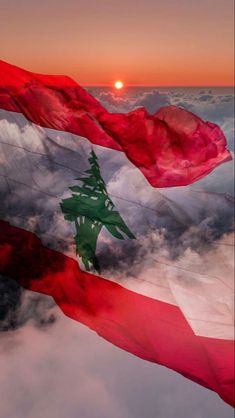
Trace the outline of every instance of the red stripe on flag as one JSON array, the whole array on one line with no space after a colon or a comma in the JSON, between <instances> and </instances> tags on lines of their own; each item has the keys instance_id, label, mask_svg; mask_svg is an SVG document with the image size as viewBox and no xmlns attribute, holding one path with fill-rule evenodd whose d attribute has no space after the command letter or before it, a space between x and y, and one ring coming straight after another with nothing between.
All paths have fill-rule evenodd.
<instances>
[{"instance_id":1,"label":"red stripe on flag","mask_svg":"<svg viewBox=\"0 0 235 418\"><path fill-rule=\"evenodd\" d=\"M131 162L141 170L151 185L155 187L166 187L187 185L199 179L209 173L218 165L231 159L231 154L226 148L226 140L221 130L217 125L204 121L188 111L172 106L162 108L152 116L143 107L126 114L117 114L109 113L97 100L70 78L63 76L50 76L31 73L1 61L0 62L0 108L10 111L19 112L31 121L44 127L65 131L85 137L93 143L110 148L123 151Z\"/></svg>"},{"instance_id":2,"label":"red stripe on flag","mask_svg":"<svg viewBox=\"0 0 235 418\"><path fill-rule=\"evenodd\" d=\"M0 274L13 278L20 284L28 289L51 295L66 315L86 325L97 332L101 336L117 346L142 358L168 367L180 373L186 377L218 393L225 402L234 405L234 388L233 384L234 370L233 341L195 336L192 330L178 307L152 299L129 290L115 283L94 275L81 271L76 261L58 252L44 247L39 239L33 233L12 226L4 221L0 221Z\"/></svg>"}]
</instances>

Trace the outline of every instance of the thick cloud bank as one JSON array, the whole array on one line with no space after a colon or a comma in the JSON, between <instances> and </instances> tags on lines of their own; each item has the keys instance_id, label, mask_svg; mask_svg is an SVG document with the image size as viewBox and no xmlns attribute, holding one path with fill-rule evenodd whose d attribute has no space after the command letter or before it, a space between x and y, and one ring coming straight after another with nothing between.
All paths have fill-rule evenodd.
<instances>
[{"instance_id":1,"label":"thick cloud bank","mask_svg":"<svg viewBox=\"0 0 235 418\"><path fill-rule=\"evenodd\" d=\"M187 380L174 372L154 364L139 359L109 344L81 325L65 317L55 309L51 311L58 317L53 327L36 329L30 322L23 327L13 332L4 333L0 335L0 393L1 399L0 418L111 418L157 418L203 418L207 417L220 418L233 418L233 409L226 405L213 393Z\"/></svg>"}]
</instances>

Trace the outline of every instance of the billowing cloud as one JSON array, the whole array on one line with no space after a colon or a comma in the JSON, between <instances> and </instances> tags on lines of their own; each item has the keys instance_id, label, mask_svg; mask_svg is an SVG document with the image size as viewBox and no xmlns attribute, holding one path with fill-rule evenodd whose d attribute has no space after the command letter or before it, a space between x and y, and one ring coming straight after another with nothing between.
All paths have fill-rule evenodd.
<instances>
[{"instance_id":1,"label":"billowing cloud","mask_svg":"<svg viewBox=\"0 0 235 418\"><path fill-rule=\"evenodd\" d=\"M152 89L146 90L145 89L139 94L132 93L125 97L119 95L114 92L104 91L99 92L98 98L101 102L109 111L114 112L121 112L121 113L130 111L138 107L145 107L149 113L153 114L161 107L171 104L171 100L169 94L160 92L156 89Z\"/></svg>"},{"instance_id":2,"label":"billowing cloud","mask_svg":"<svg viewBox=\"0 0 235 418\"><path fill-rule=\"evenodd\" d=\"M52 312L52 308L54 307L54 303L52 299L35 293L25 292L15 281L0 275L0 293L1 297L0 308L0 332L3 331L15 330L23 326L29 322L34 326L38 328L45 328L53 324L56 320L56 316Z\"/></svg>"}]
</instances>

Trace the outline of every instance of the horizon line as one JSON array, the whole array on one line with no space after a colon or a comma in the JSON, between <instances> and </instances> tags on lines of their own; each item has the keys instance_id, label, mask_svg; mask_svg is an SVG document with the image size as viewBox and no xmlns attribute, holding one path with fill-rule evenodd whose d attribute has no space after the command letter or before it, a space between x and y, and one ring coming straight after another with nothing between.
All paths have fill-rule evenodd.
<instances>
[{"instance_id":1,"label":"horizon line","mask_svg":"<svg viewBox=\"0 0 235 418\"><path fill-rule=\"evenodd\" d=\"M235 88L235 86L230 84L226 84L200 85L173 85L168 84L164 85L150 84L124 84L124 85L123 89L127 88L138 87L146 87L165 88L192 88ZM85 87L105 87L114 88L114 85L109 83L104 83L100 84L94 83L96 84L86 84L88 83L83 84L79 83L81 85Z\"/></svg>"}]
</instances>

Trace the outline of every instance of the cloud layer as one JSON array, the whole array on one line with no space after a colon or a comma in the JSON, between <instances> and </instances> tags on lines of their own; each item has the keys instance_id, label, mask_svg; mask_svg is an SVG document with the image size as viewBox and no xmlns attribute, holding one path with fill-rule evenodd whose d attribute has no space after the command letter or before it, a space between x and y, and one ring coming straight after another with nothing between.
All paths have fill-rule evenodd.
<instances>
[{"instance_id":1,"label":"cloud layer","mask_svg":"<svg viewBox=\"0 0 235 418\"><path fill-rule=\"evenodd\" d=\"M222 402L215 394L187 380L176 373L159 366L139 359L119 349L104 341L91 331L65 317L56 308L52 312L58 317L53 327L37 329L30 322L25 326L13 332L4 333L0 335L0 395L2 400L0 410L0 418L65 418L141 418L145 416L149 418L190 418L203 418L207 417L220 418L233 418L233 410Z\"/></svg>"}]
</instances>

